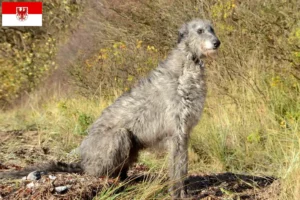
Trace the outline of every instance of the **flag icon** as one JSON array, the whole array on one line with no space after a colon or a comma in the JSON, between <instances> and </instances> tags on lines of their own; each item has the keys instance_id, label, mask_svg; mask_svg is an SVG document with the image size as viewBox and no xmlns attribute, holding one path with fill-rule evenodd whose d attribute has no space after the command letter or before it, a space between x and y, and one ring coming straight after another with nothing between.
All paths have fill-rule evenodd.
<instances>
[{"instance_id":1,"label":"flag icon","mask_svg":"<svg viewBox=\"0 0 300 200\"><path fill-rule=\"evenodd\" d=\"M42 26L42 2L2 2L2 26Z\"/></svg>"}]
</instances>

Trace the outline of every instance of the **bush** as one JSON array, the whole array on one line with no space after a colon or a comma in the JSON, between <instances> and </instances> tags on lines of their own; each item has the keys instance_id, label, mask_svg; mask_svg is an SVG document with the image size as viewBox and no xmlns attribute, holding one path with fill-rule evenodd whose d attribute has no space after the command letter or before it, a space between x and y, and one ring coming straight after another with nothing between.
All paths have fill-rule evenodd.
<instances>
[{"instance_id":1,"label":"bush","mask_svg":"<svg viewBox=\"0 0 300 200\"><path fill-rule=\"evenodd\" d=\"M135 83L138 78L146 74L151 69L157 66L160 55L155 47L143 45L143 41L137 40L136 43L132 43L116 42L111 46L100 49L97 54L93 54L84 61L84 63L80 62L80 64L75 64L69 69L73 79L73 83L78 87L78 91L84 96L88 97L96 95L111 96L115 96L115 90L117 89L122 91L127 90Z\"/></svg>"},{"instance_id":2,"label":"bush","mask_svg":"<svg viewBox=\"0 0 300 200\"><path fill-rule=\"evenodd\" d=\"M70 24L78 15L80 7L79 6L68 1L43 2L43 27L0 27L0 47L1 51L0 56L0 77L1 81L0 86L0 107L11 105L14 101L17 98L25 92L30 92L39 85L41 80L45 80L45 77L56 68L55 59L57 43L57 40L61 38L60 35L66 31L70 25Z\"/></svg>"}]
</instances>

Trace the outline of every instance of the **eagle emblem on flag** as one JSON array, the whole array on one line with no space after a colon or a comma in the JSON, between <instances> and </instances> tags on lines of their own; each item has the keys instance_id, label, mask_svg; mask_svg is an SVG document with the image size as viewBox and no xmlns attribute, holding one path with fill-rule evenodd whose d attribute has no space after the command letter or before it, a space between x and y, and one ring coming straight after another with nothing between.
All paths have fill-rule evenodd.
<instances>
[{"instance_id":1,"label":"eagle emblem on flag","mask_svg":"<svg viewBox=\"0 0 300 200\"><path fill-rule=\"evenodd\" d=\"M16 7L16 16L19 21L25 21L28 17L28 7Z\"/></svg>"}]
</instances>

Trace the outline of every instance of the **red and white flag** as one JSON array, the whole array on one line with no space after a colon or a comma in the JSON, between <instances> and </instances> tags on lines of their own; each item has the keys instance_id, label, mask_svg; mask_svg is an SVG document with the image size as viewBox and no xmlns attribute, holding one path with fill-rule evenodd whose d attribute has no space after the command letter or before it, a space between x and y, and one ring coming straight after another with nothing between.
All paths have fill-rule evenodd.
<instances>
[{"instance_id":1,"label":"red and white flag","mask_svg":"<svg viewBox=\"0 0 300 200\"><path fill-rule=\"evenodd\" d=\"M42 2L2 2L2 26L42 26Z\"/></svg>"}]
</instances>

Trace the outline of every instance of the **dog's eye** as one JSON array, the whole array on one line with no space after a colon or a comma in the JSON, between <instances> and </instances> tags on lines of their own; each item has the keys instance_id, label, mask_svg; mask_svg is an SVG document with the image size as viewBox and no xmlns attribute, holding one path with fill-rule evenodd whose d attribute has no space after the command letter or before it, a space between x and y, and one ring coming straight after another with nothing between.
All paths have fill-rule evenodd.
<instances>
[{"instance_id":1,"label":"dog's eye","mask_svg":"<svg viewBox=\"0 0 300 200\"><path fill-rule=\"evenodd\" d=\"M198 29L197 32L199 34L201 34L205 31L202 29Z\"/></svg>"}]
</instances>

